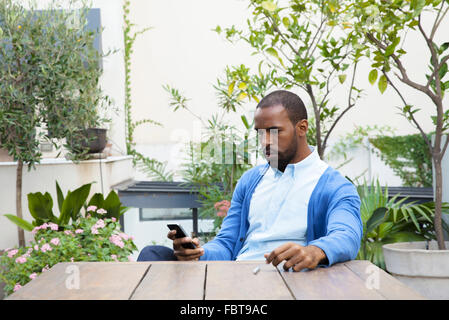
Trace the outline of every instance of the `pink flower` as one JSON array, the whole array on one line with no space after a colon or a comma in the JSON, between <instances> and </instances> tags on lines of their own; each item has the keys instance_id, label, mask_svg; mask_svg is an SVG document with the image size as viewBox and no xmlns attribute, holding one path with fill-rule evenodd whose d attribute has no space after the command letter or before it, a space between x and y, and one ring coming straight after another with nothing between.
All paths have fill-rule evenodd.
<instances>
[{"instance_id":1,"label":"pink flower","mask_svg":"<svg viewBox=\"0 0 449 320\"><path fill-rule=\"evenodd\" d=\"M32 281L33 280L37 277L37 274L35 273L33 273L29 275L29 277Z\"/></svg>"},{"instance_id":2,"label":"pink flower","mask_svg":"<svg viewBox=\"0 0 449 320\"><path fill-rule=\"evenodd\" d=\"M47 264L42 270L42 272L45 272L49 270L49 266Z\"/></svg>"},{"instance_id":3,"label":"pink flower","mask_svg":"<svg viewBox=\"0 0 449 320\"><path fill-rule=\"evenodd\" d=\"M35 251L39 251L39 246L37 245L35 245L34 248Z\"/></svg>"},{"instance_id":4,"label":"pink flower","mask_svg":"<svg viewBox=\"0 0 449 320\"><path fill-rule=\"evenodd\" d=\"M128 260L129 262L133 262L134 261L131 255L129 257L128 255Z\"/></svg>"},{"instance_id":5,"label":"pink flower","mask_svg":"<svg viewBox=\"0 0 449 320\"><path fill-rule=\"evenodd\" d=\"M91 227L91 233L94 234L99 234L98 230L95 228L95 225Z\"/></svg>"},{"instance_id":6,"label":"pink flower","mask_svg":"<svg viewBox=\"0 0 449 320\"><path fill-rule=\"evenodd\" d=\"M100 219L95 223L96 228L101 228L105 227L105 225L104 220Z\"/></svg>"},{"instance_id":7,"label":"pink flower","mask_svg":"<svg viewBox=\"0 0 449 320\"><path fill-rule=\"evenodd\" d=\"M113 254L112 253L111 258L115 261L119 261L117 259L117 255Z\"/></svg>"},{"instance_id":8,"label":"pink flower","mask_svg":"<svg viewBox=\"0 0 449 320\"><path fill-rule=\"evenodd\" d=\"M72 233L72 231L68 230L66 230L65 229L64 234L69 235L73 234Z\"/></svg>"},{"instance_id":9,"label":"pink flower","mask_svg":"<svg viewBox=\"0 0 449 320\"><path fill-rule=\"evenodd\" d=\"M14 287L13 291L15 292L23 287L18 283L16 283L16 285Z\"/></svg>"},{"instance_id":10,"label":"pink flower","mask_svg":"<svg viewBox=\"0 0 449 320\"><path fill-rule=\"evenodd\" d=\"M41 251L45 253L45 252L49 251L53 251L52 250L51 246L47 243L45 244L41 247Z\"/></svg>"},{"instance_id":11,"label":"pink flower","mask_svg":"<svg viewBox=\"0 0 449 320\"><path fill-rule=\"evenodd\" d=\"M76 234L80 234L84 232L83 229L76 229L75 232Z\"/></svg>"},{"instance_id":12,"label":"pink flower","mask_svg":"<svg viewBox=\"0 0 449 320\"><path fill-rule=\"evenodd\" d=\"M86 211L90 212L91 211L96 212L94 211L98 208L96 206L92 205L88 207L87 207Z\"/></svg>"},{"instance_id":13,"label":"pink flower","mask_svg":"<svg viewBox=\"0 0 449 320\"><path fill-rule=\"evenodd\" d=\"M17 254L18 252L18 250L16 249L14 249L8 252L8 257L11 258Z\"/></svg>"},{"instance_id":14,"label":"pink flower","mask_svg":"<svg viewBox=\"0 0 449 320\"><path fill-rule=\"evenodd\" d=\"M215 208L217 212L216 211L217 216L222 217L226 217L231 204L228 200L223 200L214 204L214 208Z\"/></svg>"},{"instance_id":15,"label":"pink flower","mask_svg":"<svg viewBox=\"0 0 449 320\"><path fill-rule=\"evenodd\" d=\"M105 209L101 208L96 211L98 214L106 214L107 212Z\"/></svg>"},{"instance_id":16,"label":"pink flower","mask_svg":"<svg viewBox=\"0 0 449 320\"><path fill-rule=\"evenodd\" d=\"M60 239L58 238L54 238L50 240L50 243L56 246L58 246L60 243Z\"/></svg>"},{"instance_id":17,"label":"pink flower","mask_svg":"<svg viewBox=\"0 0 449 320\"><path fill-rule=\"evenodd\" d=\"M119 235L122 239L127 240L130 238L127 234L123 233L119 233Z\"/></svg>"},{"instance_id":18,"label":"pink flower","mask_svg":"<svg viewBox=\"0 0 449 320\"><path fill-rule=\"evenodd\" d=\"M48 223L48 226L52 229L50 230L57 231L58 231L59 227L57 224L53 223L49 222L51 223Z\"/></svg>"},{"instance_id":19,"label":"pink flower","mask_svg":"<svg viewBox=\"0 0 449 320\"><path fill-rule=\"evenodd\" d=\"M18 257L15 261L16 261L16 263L24 264L22 263L25 263L27 260L27 258L23 256Z\"/></svg>"},{"instance_id":20,"label":"pink flower","mask_svg":"<svg viewBox=\"0 0 449 320\"><path fill-rule=\"evenodd\" d=\"M109 239L112 243L120 247L121 248L125 247L124 246L124 244L120 236L116 235L112 235Z\"/></svg>"},{"instance_id":21,"label":"pink flower","mask_svg":"<svg viewBox=\"0 0 449 320\"><path fill-rule=\"evenodd\" d=\"M117 221L115 217L113 217L111 218L112 222L116 222Z\"/></svg>"},{"instance_id":22,"label":"pink flower","mask_svg":"<svg viewBox=\"0 0 449 320\"><path fill-rule=\"evenodd\" d=\"M72 262L74 262L74 257L71 257L70 260Z\"/></svg>"}]
</instances>

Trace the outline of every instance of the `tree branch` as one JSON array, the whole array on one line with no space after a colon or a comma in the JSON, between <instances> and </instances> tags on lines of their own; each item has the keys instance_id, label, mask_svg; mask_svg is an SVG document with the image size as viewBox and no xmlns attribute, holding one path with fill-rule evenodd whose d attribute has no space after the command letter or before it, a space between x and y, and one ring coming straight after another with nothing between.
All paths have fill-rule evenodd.
<instances>
[{"instance_id":1,"label":"tree branch","mask_svg":"<svg viewBox=\"0 0 449 320\"><path fill-rule=\"evenodd\" d=\"M412 121L418 129L423 137L428 147L431 154L433 153L432 149L433 150L431 142L428 137L415 118L413 114L409 111L409 115ZM388 76L386 72L382 71L388 82L393 88L397 93L404 104L404 106L409 106L409 105L405 100L403 96Z\"/></svg>"},{"instance_id":2,"label":"tree branch","mask_svg":"<svg viewBox=\"0 0 449 320\"><path fill-rule=\"evenodd\" d=\"M442 1L441 6L439 10L433 26L431 32L430 36L430 40L433 40L435 34L441 22L442 21L449 10L449 6L443 13L443 14L439 20L439 16L444 6L445 1Z\"/></svg>"},{"instance_id":3,"label":"tree branch","mask_svg":"<svg viewBox=\"0 0 449 320\"><path fill-rule=\"evenodd\" d=\"M344 114L350 110L351 108L355 106L355 103L351 103L352 92L355 79L356 72L357 66L357 61L354 65L352 76L351 87L349 91L348 98L348 105L346 109L341 113L333 123L331 127L327 133L323 143L324 148L326 146L328 138L338 122L340 121Z\"/></svg>"}]
</instances>

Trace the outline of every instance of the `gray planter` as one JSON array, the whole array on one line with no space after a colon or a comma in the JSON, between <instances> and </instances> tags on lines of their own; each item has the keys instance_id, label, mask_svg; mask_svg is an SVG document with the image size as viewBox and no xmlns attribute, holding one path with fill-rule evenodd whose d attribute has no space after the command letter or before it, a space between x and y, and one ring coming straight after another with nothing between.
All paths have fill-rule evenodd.
<instances>
[{"instance_id":1,"label":"gray planter","mask_svg":"<svg viewBox=\"0 0 449 320\"><path fill-rule=\"evenodd\" d=\"M449 299L449 250L438 250L437 243L433 241L429 243L429 250L426 250L426 242L407 242L388 244L383 246L383 250L385 261L387 271L406 285L410 287L429 299ZM449 247L449 242L446 242L446 246Z\"/></svg>"}]
</instances>

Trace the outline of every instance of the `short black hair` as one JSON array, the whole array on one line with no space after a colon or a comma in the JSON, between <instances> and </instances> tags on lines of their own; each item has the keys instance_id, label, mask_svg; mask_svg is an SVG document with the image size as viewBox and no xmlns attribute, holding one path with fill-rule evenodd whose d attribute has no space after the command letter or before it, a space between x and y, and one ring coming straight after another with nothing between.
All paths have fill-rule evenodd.
<instances>
[{"instance_id":1,"label":"short black hair","mask_svg":"<svg viewBox=\"0 0 449 320\"><path fill-rule=\"evenodd\" d=\"M291 122L295 125L299 121L307 118L307 111L303 102L299 96L294 93L284 90L278 90L269 94L262 99L258 104L256 108L264 108L279 105L283 106L287 110L288 116Z\"/></svg>"}]
</instances>

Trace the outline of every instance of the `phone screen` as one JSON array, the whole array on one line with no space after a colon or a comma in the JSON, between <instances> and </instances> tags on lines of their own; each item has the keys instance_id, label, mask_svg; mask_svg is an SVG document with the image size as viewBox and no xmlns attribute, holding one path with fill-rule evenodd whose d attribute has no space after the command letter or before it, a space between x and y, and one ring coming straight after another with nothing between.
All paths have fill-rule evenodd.
<instances>
[{"instance_id":1,"label":"phone screen","mask_svg":"<svg viewBox=\"0 0 449 320\"><path fill-rule=\"evenodd\" d=\"M187 237L187 234L184 229L180 225L176 224L167 224L167 227L171 230L176 230L175 238L180 238ZM196 248L195 244L191 243L182 244L182 247L188 249L196 249Z\"/></svg>"}]
</instances>

